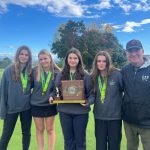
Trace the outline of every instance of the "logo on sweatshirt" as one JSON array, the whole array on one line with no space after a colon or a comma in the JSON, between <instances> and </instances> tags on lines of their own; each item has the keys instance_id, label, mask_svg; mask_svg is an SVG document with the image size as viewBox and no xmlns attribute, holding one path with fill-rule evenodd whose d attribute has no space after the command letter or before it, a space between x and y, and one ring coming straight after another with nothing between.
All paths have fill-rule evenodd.
<instances>
[{"instance_id":1,"label":"logo on sweatshirt","mask_svg":"<svg viewBox=\"0 0 150 150\"><path fill-rule=\"evenodd\" d=\"M142 81L146 81L147 82L149 78L150 77L146 75L142 75Z\"/></svg>"},{"instance_id":2,"label":"logo on sweatshirt","mask_svg":"<svg viewBox=\"0 0 150 150\"><path fill-rule=\"evenodd\" d=\"M112 79L109 83L110 86L114 86L116 82L113 80Z\"/></svg>"}]
</instances>

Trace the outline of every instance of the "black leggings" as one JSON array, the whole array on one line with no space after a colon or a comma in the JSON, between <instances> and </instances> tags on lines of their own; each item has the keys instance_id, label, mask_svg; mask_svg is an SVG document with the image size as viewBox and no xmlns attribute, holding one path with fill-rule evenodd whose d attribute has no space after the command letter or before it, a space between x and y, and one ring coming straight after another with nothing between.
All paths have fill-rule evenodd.
<instances>
[{"instance_id":1,"label":"black leggings","mask_svg":"<svg viewBox=\"0 0 150 150\"><path fill-rule=\"evenodd\" d=\"M120 150L120 148L122 133L121 134L122 121L120 120L105 120L95 119L95 128L96 144L96 150Z\"/></svg>"},{"instance_id":2,"label":"black leggings","mask_svg":"<svg viewBox=\"0 0 150 150\"><path fill-rule=\"evenodd\" d=\"M31 122L32 118L31 117L31 111L29 110L25 111L19 113L7 114L6 119L5 117L3 128L2 135L0 141L0 150L7 150L7 147L10 139L13 133L17 120L17 119L20 114L20 119L22 131L22 142L23 148L22 148L23 150L27 150L29 149L31 133L30 134ZM18 149L21 149L21 148L18 147Z\"/></svg>"}]
</instances>

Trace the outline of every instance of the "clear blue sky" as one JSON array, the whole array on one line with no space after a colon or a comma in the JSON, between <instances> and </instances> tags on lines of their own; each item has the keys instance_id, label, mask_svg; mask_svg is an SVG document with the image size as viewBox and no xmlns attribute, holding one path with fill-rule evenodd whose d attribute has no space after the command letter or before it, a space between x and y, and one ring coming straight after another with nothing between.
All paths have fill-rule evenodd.
<instances>
[{"instance_id":1,"label":"clear blue sky","mask_svg":"<svg viewBox=\"0 0 150 150\"><path fill-rule=\"evenodd\" d=\"M59 25L66 23L70 19L77 21L83 20L87 25L95 21L98 24L102 24L109 23L115 28L114 33L117 37L120 43L125 47L126 42L134 38L141 40L146 54L150 54L150 0L133 0L132 2L128 0L0 0L0 55L11 56L16 50L19 45L25 44L29 46L33 50L33 54L36 55L38 51L44 48L50 49L49 45L52 43Z\"/></svg>"}]
</instances>

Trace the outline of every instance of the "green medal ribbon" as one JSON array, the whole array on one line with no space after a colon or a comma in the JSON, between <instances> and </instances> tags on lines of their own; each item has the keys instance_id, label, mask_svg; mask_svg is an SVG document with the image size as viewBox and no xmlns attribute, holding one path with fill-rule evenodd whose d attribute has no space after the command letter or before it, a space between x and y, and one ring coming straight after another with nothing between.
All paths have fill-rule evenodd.
<instances>
[{"instance_id":1,"label":"green medal ribbon","mask_svg":"<svg viewBox=\"0 0 150 150\"><path fill-rule=\"evenodd\" d=\"M71 71L70 74L70 80L73 80Z\"/></svg>"},{"instance_id":2,"label":"green medal ribbon","mask_svg":"<svg viewBox=\"0 0 150 150\"><path fill-rule=\"evenodd\" d=\"M102 81L99 75L98 78L98 83L101 96L101 102L104 103L105 96L106 92L107 84L107 77L104 78L104 82L102 84Z\"/></svg>"},{"instance_id":3,"label":"green medal ribbon","mask_svg":"<svg viewBox=\"0 0 150 150\"><path fill-rule=\"evenodd\" d=\"M21 80L23 93L25 93L26 87L27 89L28 76L27 70L26 69L24 75L22 72L20 76L21 76Z\"/></svg>"},{"instance_id":4,"label":"green medal ribbon","mask_svg":"<svg viewBox=\"0 0 150 150\"><path fill-rule=\"evenodd\" d=\"M43 96L46 92L51 78L52 72L49 71L46 79L45 78L44 71L42 71L41 75L42 89L42 94Z\"/></svg>"}]
</instances>

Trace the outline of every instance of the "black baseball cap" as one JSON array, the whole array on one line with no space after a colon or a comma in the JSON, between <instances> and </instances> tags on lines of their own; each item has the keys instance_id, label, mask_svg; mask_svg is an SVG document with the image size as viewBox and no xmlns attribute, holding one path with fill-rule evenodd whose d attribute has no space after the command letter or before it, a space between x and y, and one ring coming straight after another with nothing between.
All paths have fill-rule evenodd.
<instances>
[{"instance_id":1,"label":"black baseball cap","mask_svg":"<svg viewBox=\"0 0 150 150\"><path fill-rule=\"evenodd\" d=\"M143 47L140 41L135 39L131 40L126 44L126 50L129 51L136 51L142 49L143 49Z\"/></svg>"}]
</instances>

